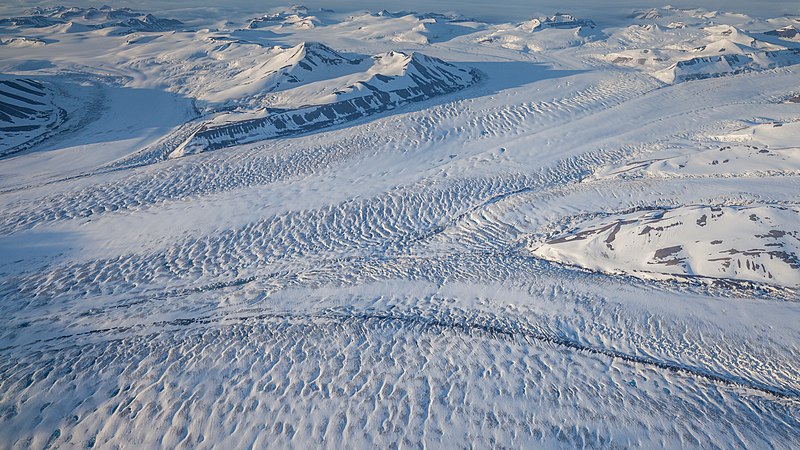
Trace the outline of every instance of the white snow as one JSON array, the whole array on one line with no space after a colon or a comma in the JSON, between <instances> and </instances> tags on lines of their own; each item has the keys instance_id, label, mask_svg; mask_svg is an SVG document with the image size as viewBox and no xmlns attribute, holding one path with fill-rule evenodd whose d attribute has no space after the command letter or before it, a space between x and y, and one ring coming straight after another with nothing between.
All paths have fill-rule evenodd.
<instances>
[{"instance_id":1,"label":"white snow","mask_svg":"<svg viewBox=\"0 0 800 450\"><path fill-rule=\"evenodd\" d=\"M533 250L534 255L591 269L617 273L629 273L647 277L660 276L666 274L747 280L778 284L798 288L800 284L800 210L781 207L715 207L692 206L670 210L659 210L620 215L612 220L598 219L580 225L577 231L552 240Z\"/></svg>"},{"instance_id":2,"label":"white snow","mask_svg":"<svg viewBox=\"0 0 800 450\"><path fill-rule=\"evenodd\" d=\"M800 53L798 8L779 2L678 1L673 7L646 1L560 2L559 8L527 2L313 2L299 7L254 2L155 1L105 7L81 0L75 7L11 0L0 8L0 448L468 448L793 448L800 439L800 261Z\"/></svg>"}]
</instances>

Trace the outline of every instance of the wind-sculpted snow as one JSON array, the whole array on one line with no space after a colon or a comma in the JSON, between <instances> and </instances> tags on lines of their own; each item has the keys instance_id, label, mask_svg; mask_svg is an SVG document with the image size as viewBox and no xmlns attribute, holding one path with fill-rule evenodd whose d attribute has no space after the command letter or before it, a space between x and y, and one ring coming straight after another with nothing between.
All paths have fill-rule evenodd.
<instances>
[{"instance_id":1,"label":"wind-sculpted snow","mask_svg":"<svg viewBox=\"0 0 800 450\"><path fill-rule=\"evenodd\" d=\"M267 315L221 326L163 324L160 331L144 336L134 336L112 343L87 343L77 348L44 352L3 366L3 403L24 392L34 414L6 408L5 421L22 425L27 419L50 425L45 432L29 433L21 426L7 442L11 445L105 446L135 434L142 445L210 446L334 446L343 440L356 445L416 445L420 439L442 445L509 445L596 446L668 443L672 445L693 445L723 439L729 433L738 433L747 445L790 444L797 418L784 416L792 410L791 400L785 404L729 390L724 383L679 370L674 372L607 355L566 351L561 346L536 340L536 325L505 328L502 323L449 317L447 321L411 314L332 313L314 317ZM709 432L702 426L706 413L718 417L716 431ZM561 387L558 367L568 367L571 381L569 387ZM663 410L682 410L682 420L664 419ZM61 426L56 415L59 410L71 411L69 420ZM599 406L614 413L602 418L589 413ZM580 423L567 422L578 404ZM42 372L36 369L42 362L53 369ZM709 406L707 396L717 399Z\"/></svg>"},{"instance_id":2,"label":"wind-sculpted snow","mask_svg":"<svg viewBox=\"0 0 800 450\"><path fill-rule=\"evenodd\" d=\"M599 178L613 177L618 178L649 177L717 177L764 176L787 176L800 174L800 146L794 137L800 133L800 122L775 122L757 124L745 123L739 128L730 132L704 136L701 142L688 142L660 152L659 157L651 159L644 158L618 165L609 165L594 174Z\"/></svg>"},{"instance_id":3,"label":"wind-sculpted snow","mask_svg":"<svg viewBox=\"0 0 800 450\"><path fill-rule=\"evenodd\" d=\"M615 20L581 11L531 11L513 23L493 23L473 14L279 7L242 11L226 6L171 10L167 20L122 7L5 7L11 17L0 20L0 414L0 448L144 447L209 448L467 448L792 448L800 439L800 227L800 170L797 17L762 19L732 12L667 7L641 10L615 7Z\"/></svg>"}]
</instances>

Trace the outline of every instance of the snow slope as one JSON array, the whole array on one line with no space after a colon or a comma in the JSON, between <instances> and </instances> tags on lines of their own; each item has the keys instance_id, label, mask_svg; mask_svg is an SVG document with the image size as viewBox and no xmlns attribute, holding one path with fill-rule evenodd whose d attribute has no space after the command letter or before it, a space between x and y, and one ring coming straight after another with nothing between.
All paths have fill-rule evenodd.
<instances>
[{"instance_id":1,"label":"snow slope","mask_svg":"<svg viewBox=\"0 0 800 450\"><path fill-rule=\"evenodd\" d=\"M759 206L742 208L728 207L688 207L671 210L660 210L634 213L620 216L608 222L601 219L581 224L577 230L565 236L556 238L533 250L534 255L595 270L633 274L648 277L667 274L770 282L795 288L800 287L800 245L799 210L791 208Z\"/></svg>"},{"instance_id":2,"label":"snow slope","mask_svg":"<svg viewBox=\"0 0 800 450\"><path fill-rule=\"evenodd\" d=\"M800 144L796 138L800 132L800 122L774 122L757 124L745 123L740 128L719 134L708 133L688 142L675 143L672 148L661 151L658 156L651 159L646 158L609 165L595 173L596 178L619 177L704 177L719 176L734 177L738 176L793 175L800 173Z\"/></svg>"}]
</instances>

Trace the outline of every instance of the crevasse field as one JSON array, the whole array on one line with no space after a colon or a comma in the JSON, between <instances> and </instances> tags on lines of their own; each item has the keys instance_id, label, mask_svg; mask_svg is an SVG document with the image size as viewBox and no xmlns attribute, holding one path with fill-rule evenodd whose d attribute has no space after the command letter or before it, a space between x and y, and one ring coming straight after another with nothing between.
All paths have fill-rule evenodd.
<instances>
[{"instance_id":1,"label":"crevasse field","mask_svg":"<svg viewBox=\"0 0 800 450\"><path fill-rule=\"evenodd\" d=\"M453 12L383 10L364 4L198 8L83 2L83 7L6 3L0 19L0 448L797 448L800 438L800 7L781 1L722 6L698 1L696 5L637 7L613 1L565 13L542 5L492 5L445 3Z\"/></svg>"}]
</instances>

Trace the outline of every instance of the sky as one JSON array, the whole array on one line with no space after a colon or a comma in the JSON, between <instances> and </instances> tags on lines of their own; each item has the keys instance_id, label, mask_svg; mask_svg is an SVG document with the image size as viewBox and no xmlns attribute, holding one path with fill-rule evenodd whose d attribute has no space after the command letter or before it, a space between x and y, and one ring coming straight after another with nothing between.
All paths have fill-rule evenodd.
<instances>
[{"instance_id":1,"label":"sky","mask_svg":"<svg viewBox=\"0 0 800 450\"><path fill-rule=\"evenodd\" d=\"M755 17L775 17L786 15L800 16L800 0L626 0L565 0L553 1L503 0L500 7L497 0L306 0L284 1L234 0L139 0L135 1L115 0L69 0L57 1L1 0L0 11L3 15L17 14L23 10L35 6L44 6L61 4L98 7L106 4L116 7L129 7L154 13L171 13L178 18L184 15L195 16L206 14L224 14L226 18L236 14L256 14L276 7L299 3L310 8L328 8L343 12L363 10L377 11L382 9L433 12L453 12L490 22L514 22L557 12L568 12L610 25L624 18L634 9L664 6L670 4L676 7L699 7L710 10L742 12Z\"/></svg>"}]
</instances>

